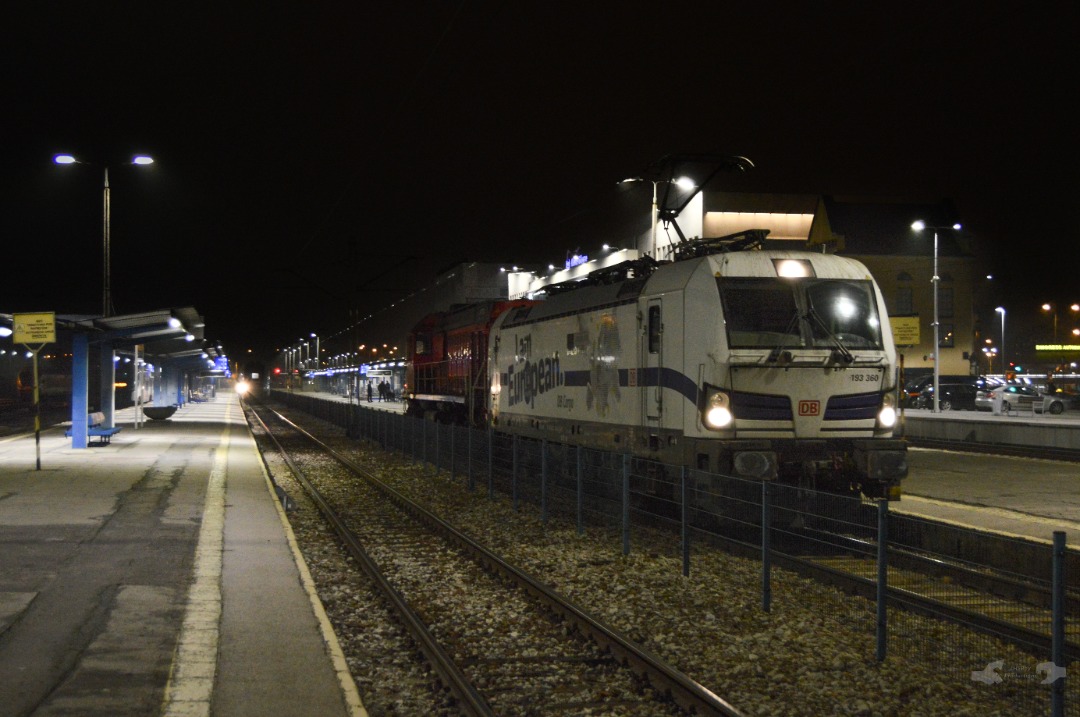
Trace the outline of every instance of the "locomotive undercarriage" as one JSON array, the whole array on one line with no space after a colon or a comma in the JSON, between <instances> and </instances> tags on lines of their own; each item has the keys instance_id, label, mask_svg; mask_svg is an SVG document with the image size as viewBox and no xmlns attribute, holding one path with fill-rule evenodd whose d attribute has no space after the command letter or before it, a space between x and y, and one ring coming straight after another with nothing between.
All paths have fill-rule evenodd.
<instances>
[{"instance_id":1,"label":"locomotive undercarriage","mask_svg":"<svg viewBox=\"0 0 1080 717\"><path fill-rule=\"evenodd\" d=\"M768 480L805 489L872 498L899 499L900 481L907 475L906 448L902 440L880 439L840 439L830 440L761 439L717 440L688 438L678 431L664 431L597 423L573 423L520 416L502 416L495 424L496 430L536 439L543 439L600 450L632 455L649 461L658 478L648 480L648 492L670 500L671 471L683 466L694 469L695 474L716 474L757 481Z\"/></svg>"}]
</instances>

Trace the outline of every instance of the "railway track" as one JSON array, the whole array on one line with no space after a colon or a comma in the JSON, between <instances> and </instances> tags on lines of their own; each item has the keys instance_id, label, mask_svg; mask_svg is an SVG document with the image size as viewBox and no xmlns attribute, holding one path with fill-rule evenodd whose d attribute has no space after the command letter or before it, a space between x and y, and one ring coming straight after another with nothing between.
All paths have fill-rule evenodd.
<instances>
[{"instance_id":1,"label":"railway track","mask_svg":"<svg viewBox=\"0 0 1080 717\"><path fill-rule=\"evenodd\" d=\"M463 712L476 715L588 714L633 715L738 715L738 711L708 690L610 628L604 626L546 586L491 553L419 505L387 487L368 472L277 413L260 407L262 426L335 531L395 607L443 684L450 689ZM318 474L326 471L327 456L355 476L346 495L320 491Z\"/></svg>"},{"instance_id":2,"label":"railway track","mask_svg":"<svg viewBox=\"0 0 1080 717\"><path fill-rule=\"evenodd\" d=\"M994 443L981 443L973 441L906 437L905 439L910 446L932 449L1010 456L1024 458L1040 458L1074 462L1080 462L1080 451L1072 449L1050 446L1028 446Z\"/></svg>"},{"instance_id":3,"label":"railway track","mask_svg":"<svg viewBox=\"0 0 1080 717\"><path fill-rule=\"evenodd\" d=\"M1005 638L1021 646L1035 646L1049 653L1051 642L1051 593L1047 585L973 569L965 565L903 549L890 548L888 554L887 588L890 600L912 611L948 619L987 634ZM787 556L779 563L809 576L824 580L846 590L873 598L876 590L878 566L875 557L877 546L869 541L851 537L840 539L834 536L833 540L845 543L847 547L829 554L797 557ZM1066 658L1072 661L1080 659L1080 621L1074 619L1066 622ZM1080 593L1073 588L1066 591L1066 613L1073 616L1080 615Z\"/></svg>"}]
</instances>

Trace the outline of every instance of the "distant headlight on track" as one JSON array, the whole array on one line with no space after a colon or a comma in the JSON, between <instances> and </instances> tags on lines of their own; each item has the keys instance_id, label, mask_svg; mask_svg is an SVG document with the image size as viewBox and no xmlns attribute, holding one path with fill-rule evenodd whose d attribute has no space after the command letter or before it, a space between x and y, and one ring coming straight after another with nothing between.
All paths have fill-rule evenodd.
<instances>
[{"instance_id":1,"label":"distant headlight on track","mask_svg":"<svg viewBox=\"0 0 1080 717\"><path fill-rule=\"evenodd\" d=\"M894 405L894 398L892 393L886 393L883 397L882 407L879 411L878 418L878 425L883 428L891 428L895 426L897 417L896 411Z\"/></svg>"},{"instance_id":2,"label":"distant headlight on track","mask_svg":"<svg viewBox=\"0 0 1080 717\"><path fill-rule=\"evenodd\" d=\"M250 390L250 385L245 381L240 381L236 383L235 388L236 393L242 396L246 394Z\"/></svg>"},{"instance_id":3,"label":"distant headlight on track","mask_svg":"<svg viewBox=\"0 0 1080 717\"><path fill-rule=\"evenodd\" d=\"M713 391L707 394L707 399L704 411L704 422L709 428L716 429L721 429L729 427L733 421L733 415L731 411L729 395L721 391Z\"/></svg>"}]
</instances>

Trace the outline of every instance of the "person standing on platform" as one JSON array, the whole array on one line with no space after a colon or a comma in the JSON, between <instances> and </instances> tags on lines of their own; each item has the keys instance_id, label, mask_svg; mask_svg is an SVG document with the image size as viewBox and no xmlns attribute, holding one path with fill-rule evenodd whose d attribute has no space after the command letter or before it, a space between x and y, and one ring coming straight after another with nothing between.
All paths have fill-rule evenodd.
<instances>
[{"instance_id":1,"label":"person standing on platform","mask_svg":"<svg viewBox=\"0 0 1080 717\"><path fill-rule=\"evenodd\" d=\"M372 386L370 382L368 382L367 387L367 398L368 402L372 402L373 398L373 393Z\"/></svg>"}]
</instances>

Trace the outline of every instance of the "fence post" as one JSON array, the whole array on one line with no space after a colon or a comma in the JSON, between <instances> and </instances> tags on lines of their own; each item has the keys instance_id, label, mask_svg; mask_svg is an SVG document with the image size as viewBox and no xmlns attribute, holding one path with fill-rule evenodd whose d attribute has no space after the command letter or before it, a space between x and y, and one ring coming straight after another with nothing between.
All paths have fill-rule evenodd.
<instances>
[{"instance_id":1,"label":"fence post","mask_svg":"<svg viewBox=\"0 0 1080 717\"><path fill-rule=\"evenodd\" d=\"M512 506L514 511L518 511L517 475L518 471L518 436L514 434L512 444Z\"/></svg>"},{"instance_id":2,"label":"fence post","mask_svg":"<svg viewBox=\"0 0 1080 717\"><path fill-rule=\"evenodd\" d=\"M1053 531L1052 598L1052 642L1051 646L1052 670L1050 676L1054 681L1051 688L1052 697L1051 710L1052 717L1063 717L1065 710L1065 659L1064 655L1065 641L1065 585L1066 532L1062 531Z\"/></svg>"},{"instance_id":3,"label":"fence post","mask_svg":"<svg viewBox=\"0 0 1080 717\"><path fill-rule=\"evenodd\" d=\"M577 533L583 536L583 511L584 507L583 488L583 465L582 446L578 445L576 448L576 465L577 499Z\"/></svg>"},{"instance_id":4,"label":"fence post","mask_svg":"<svg viewBox=\"0 0 1080 717\"><path fill-rule=\"evenodd\" d=\"M475 489L475 484L473 470L472 454L473 428L470 424L467 428L467 452L466 456L467 482L469 492L473 492Z\"/></svg>"},{"instance_id":5,"label":"fence post","mask_svg":"<svg viewBox=\"0 0 1080 717\"><path fill-rule=\"evenodd\" d=\"M887 528L888 514L888 500L882 498L878 503L877 597L876 639L877 643L876 658L880 662L886 658L887 650L887 557L888 532Z\"/></svg>"},{"instance_id":6,"label":"fence post","mask_svg":"<svg viewBox=\"0 0 1080 717\"><path fill-rule=\"evenodd\" d=\"M493 466L493 453L494 449L493 442L493 427L489 424L487 428L488 448L488 499L494 499L494 489L493 485L494 481Z\"/></svg>"},{"instance_id":7,"label":"fence post","mask_svg":"<svg viewBox=\"0 0 1080 717\"><path fill-rule=\"evenodd\" d=\"M441 465L440 441L441 433L440 423L436 420L435 425L435 454L434 458L435 462L434 466L435 470L435 475L438 475Z\"/></svg>"},{"instance_id":8,"label":"fence post","mask_svg":"<svg viewBox=\"0 0 1080 717\"><path fill-rule=\"evenodd\" d=\"M547 475L548 471L547 460L547 440L546 438L541 441L541 516L542 524L547 524Z\"/></svg>"},{"instance_id":9,"label":"fence post","mask_svg":"<svg viewBox=\"0 0 1080 717\"><path fill-rule=\"evenodd\" d=\"M630 473L630 454L624 454L623 459L622 482L622 549L624 555L629 555L630 549L630 489L629 485Z\"/></svg>"},{"instance_id":10,"label":"fence post","mask_svg":"<svg viewBox=\"0 0 1080 717\"><path fill-rule=\"evenodd\" d=\"M762 505L761 524L762 574L762 607L765 612L771 612L771 500L770 481L762 480L762 486L761 501Z\"/></svg>"},{"instance_id":11,"label":"fence post","mask_svg":"<svg viewBox=\"0 0 1080 717\"><path fill-rule=\"evenodd\" d=\"M686 466L681 466L680 471L681 501L681 537L682 559L682 573L684 577L688 577L690 572L690 542L689 519L688 492L688 479Z\"/></svg>"}]
</instances>

